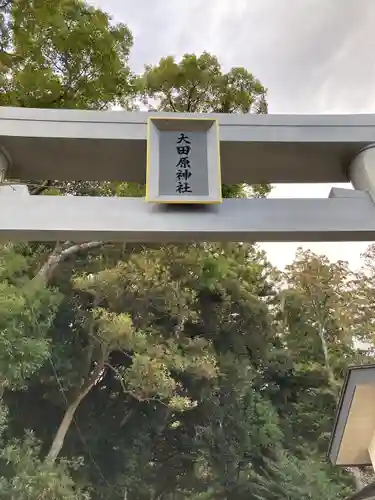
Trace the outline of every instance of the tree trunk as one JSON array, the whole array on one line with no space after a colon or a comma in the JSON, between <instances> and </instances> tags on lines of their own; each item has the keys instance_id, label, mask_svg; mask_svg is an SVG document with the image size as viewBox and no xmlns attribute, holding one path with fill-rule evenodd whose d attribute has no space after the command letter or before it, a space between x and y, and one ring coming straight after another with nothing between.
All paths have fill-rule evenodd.
<instances>
[{"instance_id":1,"label":"tree trunk","mask_svg":"<svg viewBox=\"0 0 375 500\"><path fill-rule=\"evenodd\" d=\"M323 353L325 362L326 369L328 374L329 384L334 391L336 396L337 396L337 384L332 367L331 367L328 350L327 341L326 343L324 328L319 319L319 325L318 329Z\"/></svg>"},{"instance_id":2,"label":"tree trunk","mask_svg":"<svg viewBox=\"0 0 375 500\"><path fill-rule=\"evenodd\" d=\"M80 403L83 398L78 397L68 408L65 413L57 432L55 436L48 454L46 459L52 462L54 462L58 456L62 448L64 443L65 437L69 429L73 419L75 413Z\"/></svg>"},{"instance_id":3,"label":"tree trunk","mask_svg":"<svg viewBox=\"0 0 375 500\"><path fill-rule=\"evenodd\" d=\"M85 243L71 245L68 241L63 246L59 243L57 243L55 248L47 260L41 268L36 275L34 279L40 280L47 285L52 279L58 267L61 263L83 251L88 251L94 249L100 248L104 243L97 241L93 241Z\"/></svg>"},{"instance_id":4,"label":"tree trunk","mask_svg":"<svg viewBox=\"0 0 375 500\"><path fill-rule=\"evenodd\" d=\"M87 382L81 387L75 399L66 409L64 416L56 433L49 451L46 457L46 461L54 462L60 453L63 446L66 435L74 418L75 413L83 399L85 398L90 391L97 383L102 375L105 368L105 356L98 363Z\"/></svg>"}]
</instances>

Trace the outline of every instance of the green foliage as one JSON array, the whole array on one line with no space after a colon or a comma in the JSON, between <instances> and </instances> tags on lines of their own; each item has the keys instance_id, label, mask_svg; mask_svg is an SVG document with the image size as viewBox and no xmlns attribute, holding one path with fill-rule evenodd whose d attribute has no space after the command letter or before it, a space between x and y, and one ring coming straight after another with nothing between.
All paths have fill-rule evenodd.
<instances>
[{"instance_id":1,"label":"green foliage","mask_svg":"<svg viewBox=\"0 0 375 500\"><path fill-rule=\"evenodd\" d=\"M0 480L0 498L6 500L89 500L89 494L79 489L70 475L65 461L61 461L57 467L39 459L40 449L32 435L28 435L23 441L15 440L9 443L1 450L0 457L0 461L7 465L2 466L3 474Z\"/></svg>"},{"instance_id":2,"label":"green foliage","mask_svg":"<svg viewBox=\"0 0 375 500\"><path fill-rule=\"evenodd\" d=\"M71 468L77 468L79 464L70 463L63 459L57 466L40 459L40 446L31 433L27 433L23 439L12 439L4 442L0 435L0 499L9 500L89 500L89 494L77 486L71 476ZM5 429L6 412L2 406L0 413L2 424L2 434Z\"/></svg>"},{"instance_id":3,"label":"green foliage","mask_svg":"<svg viewBox=\"0 0 375 500\"><path fill-rule=\"evenodd\" d=\"M303 460L283 452L279 458L277 463L269 463L268 472L264 471L264 475L259 475L254 479L256 484L254 498L261 500L285 500L286 498L290 500L319 500L321 499L334 500L347 497L351 492L348 482L343 475L333 471L332 468L325 464L323 458L320 462L315 459L310 457Z\"/></svg>"},{"instance_id":4,"label":"green foliage","mask_svg":"<svg viewBox=\"0 0 375 500\"><path fill-rule=\"evenodd\" d=\"M210 417L202 429L200 439L205 450L207 471L211 477L210 487L223 492L228 496L235 496L246 485L251 481L250 471L255 470L259 471L267 458L274 458L276 452L281 446L282 438L277 415L270 402L255 390L248 381L246 385L240 383L237 370L227 368L222 374L223 379L219 391L211 396L210 400L206 402L204 409Z\"/></svg>"},{"instance_id":5,"label":"green foliage","mask_svg":"<svg viewBox=\"0 0 375 500\"><path fill-rule=\"evenodd\" d=\"M247 113L251 111L258 113L267 111L266 100L266 90L252 74L244 68L233 68L227 73L223 73L218 59L214 56L205 52L198 57L193 54L185 54L178 64L172 56L161 59L157 66L146 66L146 70L143 76L139 81L139 85L146 98L155 100L158 104L158 109L164 111L206 113Z\"/></svg>"},{"instance_id":6,"label":"green foliage","mask_svg":"<svg viewBox=\"0 0 375 500\"><path fill-rule=\"evenodd\" d=\"M353 329L352 334L354 339L363 343L369 350L369 357L368 362L372 363L374 341L375 341L374 329L375 279L375 245L371 244L367 249L363 256L361 269L354 276L356 295L354 299L351 303L350 312L353 318ZM366 353L360 353L362 357Z\"/></svg>"},{"instance_id":7,"label":"green foliage","mask_svg":"<svg viewBox=\"0 0 375 500\"><path fill-rule=\"evenodd\" d=\"M47 245L36 252L21 245L4 247L0 257L2 282L14 301L23 299L18 309L4 305L4 322L11 310L28 332L41 333L47 349L34 365L28 362L30 376L20 377L25 391L18 391L16 381L4 394L10 413L5 448L12 464L18 455L22 470L11 464L3 487L8 496L16 487L44 488L57 499L69 498L73 478L88 486L92 499L122 500L125 493L129 499L144 500L161 496L166 499L288 497L316 498L324 492L329 498L347 492L351 484L345 476L333 473L322 461L320 450L325 450L335 405L335 392L331 387L318 328L318 319L325 319L329 355L339 337L343 346L349 337L341 329L350 321L346 315L324 309L321 302L338 304L342 293L347 293L348 275L326 261L320 262L320 282L316 276L317 256L299 254L292 268L287 270L281 296L276 296L277 275L256 247L243 244L194 244L163 247L139 245L109 245L97 253L79 258L70 272L62 271L57 282L59 293L42 287L41 281L30 279L30 271L47 251ZM72 425L68 426L60 453L61 463L44 462L41 458L46 453L67 408L83 395ZM29 292L38 320L37 327L28 320ZM24 429L32 429L43 447L38 449L24 434ZM70 472L71 465L82 455L85 463L75 472ZM55 302L55 309L45 308L38 294ZM311 309L311 289L320 315ZM336 374L336 355L328 358Z\"/></svg>"},{"instance_id":8,"label":"green foliage","mask_svg":"<svg viewBox=\"0 0 375 500\"><path fill-rule=\"evenodd\" d=\"M58 293L45 289L40 283L21 276L27 268L27 260L20 255L14 252L11 245L0 248L0 383L2 392L5 388L12 389L23 386L28 377L41 367L49 355L49 341L47 333L52 323L60 298Z\"/></svg>"},{"instance_id":9,"label":"green foliage","mask_svg":"<svg viewBox=\"0 0 375 500\"><path fill-rule=\"evenodd\" d=\"M1 42L0 61L0 105L31 107L105 109L111 104L118 103L125 107L129 105L128 97L132 87L129 69L127 65L129 53L132 43L132 35L125 25L111 23L110 18L101 11L89 6L81 0L18 0L5 3L5 7L0 11Z\"/></svg>"},{"instance_id":10,"label":"green foliage","mask_svg":"<svg viewBox=\"0 0 375 500\"><path fill-rule=\"evenodd\" d=\"M283 288L280 294L280 308L278 314L279 337L288 352L287 369L286 373L280 372L276 377L279 392L271 397L278 404L286 419L287 435L287 446L293 449L303 446L308 442L322 452L326 451L339 391L342 383L345 368L356 360L357 352L353 341L356 328L355 318L357 290L356 278L344 262L331 263L326 257L299 250L293 263L287 267L283 276Z\"/></svg>"}]
</instances>

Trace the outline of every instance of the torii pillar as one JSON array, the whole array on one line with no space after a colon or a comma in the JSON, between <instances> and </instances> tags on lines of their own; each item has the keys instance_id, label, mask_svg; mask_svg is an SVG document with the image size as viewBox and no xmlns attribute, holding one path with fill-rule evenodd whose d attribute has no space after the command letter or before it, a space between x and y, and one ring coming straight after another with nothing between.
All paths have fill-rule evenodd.
<instances>
[{"instance_id":1,"label":"torii pillar","mask_svg":"<svg viewBox=\"0 0 375 500\"><path fill-rule=\"evenodd\" d=\"M368 192L375 203L375 144L371 144L362 149L352 161L349 167L348 175L355 189Z\"/></svg>"}]
</instances>

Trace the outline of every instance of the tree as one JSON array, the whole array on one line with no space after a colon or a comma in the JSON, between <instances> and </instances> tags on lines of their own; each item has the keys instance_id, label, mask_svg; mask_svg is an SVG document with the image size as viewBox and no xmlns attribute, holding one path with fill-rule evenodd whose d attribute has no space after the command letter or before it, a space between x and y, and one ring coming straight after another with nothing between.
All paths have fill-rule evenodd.
<instances>
[{"instance_id":1,"label":"tree","mask_svg":"<svg viewBox=\"0 0 375 500\"><path fill-rule=\"evenodd\" d=\"M179 63L171 56L162 58L157 66L147 65L143 76L138 79L138 85L144 104L148 106L150 110L155 109L159 111L203 113L267 113L266 90L261 84L249 71L242 67L232 68L229 72L224 73L216 56L205 52L199 56L192 54L185 54ZM234 186L223 186L223 197L266 196L271 190L270 185L262 185L246 186L242 184Z\"/></svg>"},{"instance_id":2,"label":"tree","mask_svg":"<svg viewBox=\"0 0 375 500\"><path fill-rule=\"evenodd\" d=\"M105 109L114 104L128 107L132 100L132 77L127 63L132 41L131 33L126 26L112 23L107 15L79 0L43 1L0 1L0 105L51 108ZM30 394L31 381L39 375L38 370L50 365L51 353L55 350L54 339L50 336L56 314L64 303L64 293L51 286L52 272L64 261L83 251L87 251L96 245L56 245L54 251L51 245L9 245L1 248L1 276L0 307L1 311L0 368L1 388L7 403L18 403ZM44 497L60 499L80 498L70 487L68 470L63 463L59 465L40 461L41 453L32 440L24 436L24 429L14 429L14 421L11 417L6 433L19 435L16 441L4 441L3 458L8 463L7 474L1 485L5 498L25 498L39 499ZM29 180L31 194L38 194L50 184L48 180L39 186ZM25 453L28 445L32 446L30 453ZM47 252L51 253L42 266ZM33 427L26 423L25 428Z\"/></svg>"},{"instance_id":3,"label":"tree","mask_svg":"<svg viewBox=\"0 0 375 500\"><path fill-rule=\"evenodd\" d=\"M355 302L354 315L354 322L355 326L354 331L355 338L357 342L363 345L363 350L362 357L367 351L371 360L374 350L374 308L375 286L375 247L372 243L366 250L362 257L362 266L355 275L357 290L357 298Z\"/></svg>"},{"instance_id":4,"label":"tree","mask_svg":"<svg viewBox=\"0 0 375 500\"><path fill-rule=\"evenodd\" d=\"M2 69L0 79L0 105L29 107L58 108L105 109L114 104L128 105L131 88L130 71L128 67L128 57L132 42L132 36L126 25L112 24L108 15L99 10L89 6L80 0L18 0L3 2L0 11L0 65Z\"/></svg>"},{"instance_id":5,"label":"tree","mask_svg":"<svg viewBox=\"0 0 375 500\"><path fill-rule=\"evenodd\" d=\"M348 364L348 356L353 348L353 317L356 307L355 295L356 291L354 276L345 262L330 263L326 257L315 255L309 251L305 252L299 250L292 265L287 267L285 276L288 284L288 289L282 296L284 310L286 314L286 322L292 315L292 307L309 330L308 335L303 341L299 341L299 349L309 349L311 354L314 353L314 360L318 361L320 357L324 364L331 389L337 394L337 378L342 374L342 367L340 363L344 355ZM314 343L316 348L313 352L310 348ZM310 340L311 344L306 343L306 338ZM293 328L291 322L288 327ZM298 342L298 338L294 339Z\"/></svg>"},{"instance_id":6,"label":"tree","mask_svg":"<svg viewBox=\"0 0 375 500\"><path fill-rule=\"evenodd\" d=\"M61 450L64 438L79 404L92 388L104 377L107 370L111 370L120 383L125 396L141 401L155 400L175 411L182 411L194 404L184 393L183 387L173 375L186 372L209 380L216 376L215 360L210 351L208 342L200 337L186 338L182 336L185 324L194 321L194 292L177 278L169 267L179 255L170 260L170 251L144 249L141 253L123 260L110 269L107 264L104 269L95 274L90 273L76 278L75 283L79 297L76 298L88 313L77 311L85 345L79 362L82 368L79 373L71 373L71 361L64 381L73 380L73 398L70 402L48 455L49 459L55 459ZM118 360L121 355L121 363L112 361L116 356Z\"/></svg>"},{"instance_id":7,"label":"tree","mask_svg":"<svg viewBox=\"0 0 375 500\"><path fill-rule=\"evenodd\" d=\"M200 247L200 259L173 259L188 269L190 274L203 267L203 273L197 276L194 288L198 293L197 322L186 327L186 334L194 337L200 332L207 332L205 337L211 340L217 358L218 376L214 387L198 384L185 376L185 383L198 402L196 408L182 414L172 416L159 431L152 444L152 466L143 464L143 471L150 470L147 483L155 486L155 497L183 499L198 492L202 493L208 490L220 498L223 493L235 496L240 476L245 482L249 467L259 468L267 449L276 445L280 437L277 419L268 401L256 392L258 371L267 357L272 337L270 318L260 296L266 301L270 291L264 286L268 271L263 259L264 255L249 245L228 244L224 245L205 245L205 251ZM133 492L134 498L139 498L139 490Z\"/></svg>"},{"instance_id":8,"label":"tree","mask_svg":"<svg viewBox=\"0 0 375 500\"><path fill-rule=\"evenodd\" d=\"M178 64L172 56L162 58L157 66L148 65L140 82L147 102L149 98L155 100L159 110L177 112L208 113L267 113L266 91L259 81L248 71L244 68L233 68L227 73L223 73L218 58L205 52L199 56L192 54L185 54Z\"/></svg>"},{"instance_id":9,"label":"tree","mask_svg":"<svg viewBox=\"0 0 375 500\"><path fill-rule=\"evenodd\" d=\"M0 250L0 390L1 396L5 389L14 390L24 387L26 380L43 365L48 357L50 344L48 336L48 332L61 299L60 294L53 290L46 290L43 285L25 275L29 263L27 259L14 251L12 245L4 245Z\"/></svg>"},{"instance_id":10,"label":"tree","mask_svg":"<svg viewBox=\"0 0 375 500\"><path fill-rule=\"evenodd\" d=\"M269 464L269 469L264 475L260 475L254 478L256 484L254 497L260 500L283 500L287 498L291 500L310 499L314 499L324 498L328 500L334 500L348 496L351 490L348 478L329 467L309 457L302 460L287 453L282 453L279 458L278 462Z\"/></svg>"},{"instance_id":11,"label":"tree","mask_svg":"<svg viewBox=\"0 0 375 500\"><path fill-rule=\"evenodd\" d=\"M322 452L326 449L332 426L332 422L345 369L360 359L355 344L359 297L358 281L345 262L330 263L328 258L298 249L294 263L286 268L284 288L281 293L280 335L290 354L289 377L281 382L283 386L285 418L296 420L294 426L299 429L299 439L290 440L294 447L310 442ZM362 481L358 470L352 470L358 489L362 488ZM291 433L295 436L292 423Z\"/></svg>"}]
</instances>

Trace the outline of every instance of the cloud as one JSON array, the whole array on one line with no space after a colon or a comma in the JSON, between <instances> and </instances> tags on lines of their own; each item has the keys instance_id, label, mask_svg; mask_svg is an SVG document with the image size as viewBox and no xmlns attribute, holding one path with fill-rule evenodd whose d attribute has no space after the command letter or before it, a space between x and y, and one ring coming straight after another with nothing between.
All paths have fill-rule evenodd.
<instances>
[{"instance_id":1,"label":"cloud","mask_svg":"<svg viewBox=\"0 0 375 500\"><path fill-rule=\"evenodd\" d=\"M179 56L186 52L200 52L207 50L215 53L226 67L237 65L245 66L253 72L269 90L270 110L274 112L301 113L348 112L375 112L375 0L251 0L180 0L176 2L164 0L92 0L92 3L111 13L116 19L129 25L135 35L135 44L132 56L132 64L139 72L145 63L155 63L163 56L170 54Z\"/></svg>"}]
</instances>

